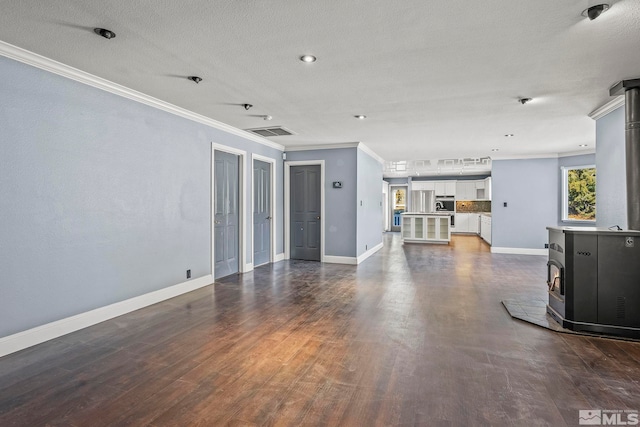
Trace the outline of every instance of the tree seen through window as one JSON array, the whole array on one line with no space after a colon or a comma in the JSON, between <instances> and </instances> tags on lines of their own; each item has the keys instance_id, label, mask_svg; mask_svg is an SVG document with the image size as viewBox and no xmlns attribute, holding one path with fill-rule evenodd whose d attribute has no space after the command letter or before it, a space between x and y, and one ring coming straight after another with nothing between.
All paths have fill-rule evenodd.
<instances>
[{"instance_id":1,"label":"tree seen through window","mask_svg":"<svg viewBox=\"0 0 640 427\"><path fill-rule=\"evenodd\" d=\"M571 169L567 170L567 219L572 220L592 221L596 219L596 168L581 168L579 169Z\"/></svg>"}]
</instances>

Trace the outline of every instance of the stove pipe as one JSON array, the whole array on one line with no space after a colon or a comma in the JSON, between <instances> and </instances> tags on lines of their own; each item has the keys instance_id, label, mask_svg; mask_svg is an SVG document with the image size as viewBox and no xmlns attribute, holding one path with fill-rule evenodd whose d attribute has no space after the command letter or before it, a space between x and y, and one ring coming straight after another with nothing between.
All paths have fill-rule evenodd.
<instances>
[{"instance_id":1,"label":"stove pipe","mask_svg":"<svg viewBox=\"0 0 640 427\"><path fill-rule=\"evenodd\" d=\"M627 202L627 216L628 228L631 230L640 230L640 79L622 80L610 89L610 96L616 96L625 93L625 118L626 166Z\"/></svg>"}]
</instances>

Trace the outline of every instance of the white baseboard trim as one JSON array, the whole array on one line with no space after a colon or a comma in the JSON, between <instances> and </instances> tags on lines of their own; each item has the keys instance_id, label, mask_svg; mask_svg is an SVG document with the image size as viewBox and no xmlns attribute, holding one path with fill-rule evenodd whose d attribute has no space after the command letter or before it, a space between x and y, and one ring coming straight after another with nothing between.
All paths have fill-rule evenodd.
<instances>
[{"instance_id":1,"label":"white baseboard trim","mask_svg":"<svg viewBox=\"0 0 640 427\"><path fill-rule=\"evenodd\" d=\"M353 265L357 265L358 262L356 257L335 256L325 255L323 261L323 262L327 263L344 264Z\"/></svg>"},{"instance_id":2,"label":"white baseboard trim","mask_svg":"<svg viewBox=\"0 0 640 427\"><path fill-rule=\"evenodd\" d=\"M273 261L274 263L282 261L285 259L285 254L283 253L281 253L276 255L275 256Z\"/></svg>"},{"instance_id":3,"label":"white baseboard trim","mask_svg":"<svg viewBox=\"0 0 640 427\"><path fill-rule=\"evenodd\" d=\"M540 249L518 248L496 247L491 246L491 253L504 254L510 254L529 255L548 256L548 249Z\"/></svg>"},{"instance_id":4,"label":"white baseboard trim","mask_svg":"<svg viewBox=\"0 0 640 427\"><path fill-rule=\"evenodd\" d=\"M376 246L357 257L357 264L360 264L379 250L384 246L383 242L382 242L377 245Z\"/></svg>"},{"instance_id":5,"label":"white baseboard trim","mask_svg":"<svg viewBox=\"0 0 640 427\"><path fill-rule=\"evenodd\" d=\"M210 274L202 277L195 279L112 304L43 325L5 337L0 338L0 357L7 355L73 332L134 311L160 302L211 284L215 281Z\"/></svg>"},{"instance_id":6,"label":"white baseboard trim","mask_svg":"<svg viewBox=\"0 0 640 427\"><path fill-rule=\"evenodd\" d=\"M253 263L246 263L243 272L244 273L250 272L254 270L254 266Z\"/></svg>"}]
</instances>

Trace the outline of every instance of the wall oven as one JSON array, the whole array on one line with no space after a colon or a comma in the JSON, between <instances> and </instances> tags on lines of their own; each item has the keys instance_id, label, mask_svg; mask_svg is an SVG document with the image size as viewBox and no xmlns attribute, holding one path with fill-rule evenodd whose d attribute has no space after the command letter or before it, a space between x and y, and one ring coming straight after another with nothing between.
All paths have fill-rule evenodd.
<instances>
[{"instance_id":1,"label":"wall oven","mask_svg":"<svg viewBox=\"0 0 640 427\"><path fill-rule=\"evenodd\" d=\"M445 197L441 196L435 198L435 208L436 212L446 212L451 213L450 224L452 228L455 226L455 197Z\"/></svg>"}]
</instances>

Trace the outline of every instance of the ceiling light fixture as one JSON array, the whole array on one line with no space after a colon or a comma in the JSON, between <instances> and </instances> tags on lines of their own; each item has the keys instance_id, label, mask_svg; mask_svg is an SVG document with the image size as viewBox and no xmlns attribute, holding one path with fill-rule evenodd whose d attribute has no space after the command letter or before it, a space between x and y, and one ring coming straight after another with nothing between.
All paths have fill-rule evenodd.
<instances>
[{"instance_id":1,"label":"ceiling light fixture","mask_svg":"<svg viewBox=\"0 0 640 427\"><path fill-rule=\"evenodd\" d=\"M244 103L246 104L242 104L243 108L246 110L248 110L252 108L253 106L252 104Z\"/></svg>"},{"instance_id":2,"label":"ceiling light fixture","mask_svg":"<svg viewBox=\"0 0 640 427\"><path fill-rule=\"evenodd\" d=\"M360 120L363 120L367 118L367 116L363 115L355 115L354 117Z\"/></svg>"},{"instance_id":3,"label":"ceiling light fixture","mask_svg":"<svg viewBox=\"0 0 640 427\"><path fill-rule=\"evenodd\" d=\"M189 76L188 79L196 83L197 84L202 81L202 78L197 76Z\"/></svg>"},{"instance_id":4,"label":"ceiling light fixture","mask_svg":"<svg viewBox=\"0 0 640 427\"><path fill-rule=\"evenodd\" d=\"M582 12L582 16L587 17L591 20L594 20L599 17L599 16L610 8L610 5L606 3L602 3L604 4L600 4L592 6L586 9Z\"/></svg>"},{"instance_id":5,"label":"ceiling light fixture","mask_svg":"<svg viewBox=\"0 0 640 427\"><path fill-rule=\"evenodd\" d=\"M517 101L519 102L524 105L524 104L528 103L532 101L532 98L521 98Z\"/></svg>"},{"instance_id":6,"label":"ceiling light fixture","mask_svg":"<svg viewBox=\"0 0 640 427\"><path fill-rule=\"evenodd\" d=\"M116 35L114 32L107 29L101 28L94 28L94 32L99 35L107 39L111 39L116 37Z\"/></svg>"},{"instance_id":7,"label":"ceiling light fixture","mask_svg":"<svg viewBox=\"0 0 640 427\"><path fill-rule=\"evenodd\" d=\"M272 120L272 116L268 115L264 115L263 118L263 120L268 121Z\"/></svg>"},{"instance_id":8,"label":"ceiling light fixture","mask_svg":"<svg viewBox=\"0 0 640 427\"><path fill-rule=\"evenodd\" d=\"M316 62L317 58L315 56L307 54L300 57L301 62L310 63Z\"/></svg>"},{"instance_id":9,"label":"ceiling light fixture","mask_svg":"<svg viewBox=\"0 0 640 427\"><path fill-rule=\"evenodd\" d=\"M498 152L499 150L500 149L495 148L490 151L494 152Z\"/></svg>"},{"instance_id":10,"label":"ceiling light fixture","mask_svg":"<svg viewBox=\"0 0 640 427\"><path fill-rule=\"evenodd\" d=\"M514 137L514 134L505 134L504 136L508 138Z\"/></svg>"},{"instance_id":11,"label":"ceiling light fixture","mask_svg":"<svg viewBox=\"0 0 640 427\"><path fill-rule=\"evenodd\" d=\"M586 147L589 145L585 144L579 144L579 147Z\"/></svg>"}]
</instances>

